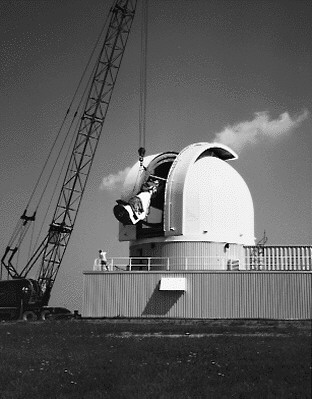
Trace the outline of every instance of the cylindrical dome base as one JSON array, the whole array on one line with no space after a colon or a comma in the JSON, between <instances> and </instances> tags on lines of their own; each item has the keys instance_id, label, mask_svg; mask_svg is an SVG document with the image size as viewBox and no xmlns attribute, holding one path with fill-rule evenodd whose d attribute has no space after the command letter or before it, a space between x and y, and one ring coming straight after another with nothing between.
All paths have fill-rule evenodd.
<instances>
[{"instance_id":1,"label":"cylindrical dome base","mask_svg":"<svg viewBox=\"0 0 312 399\"><path fill-rule=\"evenodd\" d=\"M130 257L146 258L151 257L152 261L151 266L153 270L188 270L220 270L245 269L245 261L244 248L242 244L201 241L189 241L185 240L181 241L172 240L168 241L162 241L155 239L150 241L144 240L139 243L137 242L130 244Z\"/></svg>"}]
</instances>

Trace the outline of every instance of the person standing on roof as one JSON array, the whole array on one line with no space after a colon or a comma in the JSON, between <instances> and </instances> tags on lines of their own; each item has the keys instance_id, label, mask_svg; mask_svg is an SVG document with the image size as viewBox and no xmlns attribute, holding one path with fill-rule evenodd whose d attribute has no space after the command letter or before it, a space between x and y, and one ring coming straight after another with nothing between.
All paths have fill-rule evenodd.
<instances>
[{"instance_id":1,"label":"person standing on roof","mask_svg":"<svg viewBox=\"0 0 312 399\"><path fill-rule=\"evenodd\" d=\"M108 252L105 252L101 250L99 250L99 256L101 268L102 272L105 268L106 271L110 270L108 268L106 254Z\"/></svg>"}]
</instances>

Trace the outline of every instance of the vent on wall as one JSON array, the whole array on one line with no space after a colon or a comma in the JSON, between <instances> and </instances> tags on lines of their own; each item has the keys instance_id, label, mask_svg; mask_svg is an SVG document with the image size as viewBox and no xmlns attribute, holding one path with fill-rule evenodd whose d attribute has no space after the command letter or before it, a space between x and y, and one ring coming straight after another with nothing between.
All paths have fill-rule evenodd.
<instances>
[{"instance_id":1,"label":"vent on wall","mask_svg":"<svg viewBox=\"0 0 312 399\"><path fill-rule=\"evenodd\" d=\"M161 278L159 286L159 290L162 291L186 291L186 279L184 278Z\"/></svg>"}]
</instances>

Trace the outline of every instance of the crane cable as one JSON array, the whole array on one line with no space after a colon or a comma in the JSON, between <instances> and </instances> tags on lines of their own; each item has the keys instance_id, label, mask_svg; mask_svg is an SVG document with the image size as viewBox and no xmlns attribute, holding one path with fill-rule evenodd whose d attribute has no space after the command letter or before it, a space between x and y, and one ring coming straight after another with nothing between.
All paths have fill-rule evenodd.
<instances>
[{"instance_id":1,"label":"crane cable","mask_svg":"<svg viewBox=\"0 0 312 399\"><path fill-rule=\"evenodd\" d=\"M8 247L12 247L13 242L18 249L28 229L28 221L30 220L34 221L37 211L48 186L55 168L59 161L61 151L59 152L48 177L42 190L38 200L34 207L36 209L31 217L27 216L27 212L30 205L31 204L41 182L45 171L51 158L52 154L55 150L56 145L64 128L65 123L67 119L88 71L96 50L109 22L110 13L108 13L101 30L98 36L76 88L64 117L58 130L56 137L53 142L47 158L36 182L29 198L24 212L22 216L19 220L9 241ZM86 94L93 73L90 75L82 96L75 112L73 116L65 137L62 144L61 148L64 148L65 142L67 141L70 131L72 130L73 124ZM42 228L52 201L52 196L49 205L41 225L40 232L41 233ZM73 137L62 166L62 171L73 142L74 137ZM111 13L114 8L118 0L114 0L111 9ZM32 232L31 244L29 245L31 251L34 233ZM36 246L39 239L39 233L35 244ZM59 175L57 182L61 179Z\"/></svg>"},{"instance_id":2,"label":"crane cable","mask_svg":"<svg viewBox=\"0 0 312 399\"><path fill-rule=\"evenodd\" d=\"M56 190L58 186L73 147L76 137L73 135L69 144L66 155L64 156L60 172L57 179L53 192L51 196L42 221L37 237L36 241L33 245L32 252L37 247L40 237L42 231L49 211L51 207L56 194ZM105 30L108 23L109 14L106 19L90 55L87 63L80 79L69 108L66 115L68 114L80 87L88 70L97 48ZM94 75L96 69L96 65L94 65L88 79L75 112L68 129L67 134L62 144L61 148L65 148L65 143L73 126L76 116L78 115L82 105L86 100L87 93L92 79ZM39 200L36 210L41 202L48 185L61 154L60 151L53 166ZM76 125L74 129L75 133L77 130L80 122L76 120ZM114 8L118 0L115 0L114 4L111 8L111 12Z\"/></svg>"},{"instance_id":3,"label":"crane cable","mask_svg":"<svg viewBox=\"0 0 312 399\"><path fill-rule=\"evenodd\" d=\"M139 119L139 151L138 149L140 166L143 167L143 162L145 153L146 121L146 114L147 80L146 76L147 68L147 49L148 27L148 0L142 0L142 7L141 30L141 43L140 66L140 96Z\"/></svg>"},{"instance_id":4,"label":"crane cable","mask_svg":"<svg viewBox=\"0 0 312 399\"><path fill-rule=\"evenodd\" d=\"M26 209L27 210L33 198L41 180L44 172L47 167L49 161L56 145L58 141L66 120L69 114L81 86L89 68L95 52L98 46L100 40L107 25L109 17L109 12L108 14L102 28L89 57L80 79L78 83L71 101L64 117L59 128L55 139L52 145L51 149L47 158L45 162L42 170L37 180L33 190L31 194L27 204ZM44 194L46 190L52 174L60 156L60 151L58 156L52 168L52 170L42 192L35 209L37 210ZM63 147L71 129L75 118L76 118L77 114L83 100L81 99L76 111L73 116L71 123L66 136L62 144L62 148ZM83 97L84 97L87 87L86 87L84 91ZM88 83L86 86L88 86L91 77L90 75ZM115 4L117 0L115 0L114 3ZM113 9L114 7L110 8Z\"/></svg>"}]
</instances>

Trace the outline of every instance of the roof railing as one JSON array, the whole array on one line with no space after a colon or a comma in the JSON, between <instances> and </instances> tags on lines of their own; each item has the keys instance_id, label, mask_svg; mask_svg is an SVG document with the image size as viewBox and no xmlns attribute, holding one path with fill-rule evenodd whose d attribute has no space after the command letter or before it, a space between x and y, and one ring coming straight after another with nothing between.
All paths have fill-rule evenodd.
<instances>
[{"instance_id":1,"label":"roof railing","mask_svg":"<svg viewBox=\"0 0 312 399\"><path fill-rule=\"evenodd\" d=\"M235 270L258 271L312 271L312 260L310 256L304 256L298 257L286 255L287 256L280 256L270 259L264 257L259 260L251 257L246 258L242 261L234 257L230 258L225 256L204 256L168 257L113 257L107 260L107 267L101 265L99 260L95 259L93 270L96 271L170 271L178 271L185 270L189 271L196 270Z\"/></svg>"}]
</instances>

